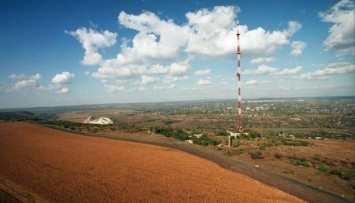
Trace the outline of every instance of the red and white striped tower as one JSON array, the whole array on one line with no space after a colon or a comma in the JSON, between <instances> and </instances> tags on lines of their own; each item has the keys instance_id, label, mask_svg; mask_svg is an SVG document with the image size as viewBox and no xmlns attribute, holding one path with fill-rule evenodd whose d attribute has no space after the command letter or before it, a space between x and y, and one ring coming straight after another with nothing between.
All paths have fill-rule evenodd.
<instances>
[{"instance_id":1,"label":"red and white striped tower","mask_svg":"<svg viewBox=\"0 0 355 203\"><path fill-rule=\"evenodd\" d=\"M237 122L238 126L237 125L238 131L240 134L243 130L242 125L242 119L241 110L242 106L241 95L241 76L240 57L241 53L240 46L240 37L239 28L237 31L236 37L237 35L237 64L238 68L237 70L237 74L236 74L238 78L238 118Z\"/></svg>"}]
</instances>

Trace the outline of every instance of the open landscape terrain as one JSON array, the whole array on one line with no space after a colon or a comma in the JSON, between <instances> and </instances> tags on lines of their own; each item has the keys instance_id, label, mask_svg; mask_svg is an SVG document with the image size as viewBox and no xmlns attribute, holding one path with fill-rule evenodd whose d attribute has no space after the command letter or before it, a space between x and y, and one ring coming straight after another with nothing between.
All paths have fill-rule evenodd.
<instances>
[{"instance_id":1,"label":"open landscape terrain","mask_svg":"<svg viewBox=\"0 0 355 203\"><path fill-rule=\"evenodd\" d=\"M25 120L49 127L73 133L85 135L153 144L182 150L212 161L227 169L243 174L302 198L302 191L292 190L292 180L303 187L311 187L313 191L330 195L340 202L355 201L355 195L355 130L355 105L352 97L340 97L338 98L307 98L270 100L266 99L246 101L243 105L243 119L244 132L233 138L231 147L228 146L228 136L236 132L236 108L235 101L230 100L132 104L115 104L24 109L20 111L10 111L0 113L0 118L4 120ZM89 117L95 118L106 117L112 120L114 124L102 125L83 123ZM277 177L286 180L286 184L272 183L272 177ZM251 173L255 169L264 172L261 176ZM320 202L306 196L303 199L313 202ZM229 166L238 163L237 169ZM259 178L267 175L270 179ZM335 202L330 199L323 202ZM291 185L287 190L285 185ZM240 168L243 164L247 168ZM307 195L316 195L311 193Z\"/></svg>"},{"instance_id":2,"label":"open landscape terrain","mask_svg":"<svg viewBox=\"0 0 355 203\"><path fill-rule=\"evenodd\" d=\"M212 202L303 202L297 198L247 177L224 169L213 163L180 151L168 148L101 138L81 136L32 124L19 122L1 122L0 127L1 131L0 148L0 172L2 191L6 191L5 185L23 189L23 193L30 194L39 201L63 202ZM21 195L21 190L16 192Z\"/></svg>"},{"instance_id":3,"label":"open landscape terrain","mask_svg":"<svg viewBox=\"0 0 355 203\"><path fill-rule=\"evenodd\" d=\"M353 97L332 97L330 98L262 99L245 101L243 105L243 124L245 133L233 140L232 147L227 147L229 132L236 132L236 121L237 109L236 102L232 100L183 102L150 104L132 104L91 106L91 109L73 109L57 114L56 120L75 122L80 122L91 115L96 117L105 116L110 117L115 121L115 125L105 127L101 126L85 127L62 123L61 127L66 127L77 132L89 132L99 134L109 134L118 137L122 131L131 136L139 132L148 132L175 138L182 141L189 141L204 146L210 150L250 164L259 166L313 186L330 191L340 196L355 200L355 106Z\"/></svg>"},{"instance_id":4,"label":"open landscape terrain","mask_svg":"<svg viewBox=\"0 0 355 203\"><path fill-rule=\"evenodd\" d=\"M301 1L264 0L246 1L224 0L214 1L189 0L175 1L141 0L119 1L115 0L95 1L78 0L72 1L0 1L0 203L35 202L300 202L323 203L355 203L355 4L355 0Z\"/></svg>"}]
</instances>

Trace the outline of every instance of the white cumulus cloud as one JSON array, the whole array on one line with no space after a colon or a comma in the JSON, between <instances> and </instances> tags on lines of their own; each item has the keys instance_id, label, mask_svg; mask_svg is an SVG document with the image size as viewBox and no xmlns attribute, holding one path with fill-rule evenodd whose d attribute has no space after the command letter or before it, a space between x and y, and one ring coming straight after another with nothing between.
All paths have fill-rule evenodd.
<instances>
[{"instance_id":1,"label":"white cumulus cloud","mask_svg":"<svg viewBox=\"0 0 355 203\"><path fill-rule=\"evenodd\" d=\"M11 89L14 90L18 90L28 88L36 88L40 85L37 84L37 82L40 78L41 80L41 76L38 72L37 74L28 76L23 74L13 74L9 76L9 78L18 80L12 87Z\"/></svg>"},{"instance_id":2,"label":"white cumulus cloud","mask_svg":"<svg viewBox=\"0 0 355 203\"><path fill-rule=\"evenodd\" d=\"M210 85L213 83L211 81L207 79L208 80L202 79L200 79L197 83L198 86Z\"/></svg>"},{"instance_id":3,"label":"white cumulus cloud","mask_svg":"<svg viewBox=\"0 0 355 203\"><path fill-rule=\"evenodd\" d=\"M327 79L327 76L332 75L343 74L348 73L355 72L355 65L347 62L343 62L339 63L335 63L329 64L326 68L312 72L303 74L300 75L300 79L310 80L313 79Z\"/></svg>"},{"instance_id":4,"label":"white cumulus cloud","mask_svg":"<svg viewBox=\"0 0 355 203\"><path fill-rule=\"evenodd\" d=\"M189 35L189 31L188 27L184 26L179 26L175 24L172 20L162 20L152 12L144 12L138 15L128 14L123 11L119 13L118 19L120 24L128 28L133 29L139 32L132 40L132 47L123 46L123 51L117 58L118 60L127 61L131 61L151 59L169 59L174 58L178 55L181 48L185 45Z\"/></svg>"},{"instance_id":5,"label":"white cumulus cloud","mask_svg":"<svg viewBox=\"0 0 355 203\"><path fill-rule=\"evenodd\" d=\"M155 83L159 81L160 79L156 77L152 77L144 75L143 76L142 74L141 79L139 83L142 85L145 85Z\"/></svg>"},{"instance_id":6,"label":"white cumulus cloud","mask_svg":"<svg viewBox=\"0 0 355 203\"><path fill-rule=\"evenodd\" d=\"M80 42L85 51L82 64L87 65L97 65L99 69L84 73L89 74L94 78L105 81L110 78L124 80L132 80L141 81L134 84L142 84L147 82L142 80L141 76L153 78L152 74L159 74L163 83L174 83L188 78L190 67L189 60L199 57L208 58L223 56L233 56L236 51L236 34L238 29L241 34L241 46L243 55L256 57L261 54L266 55L274 54L278 48L290 43L289 38L303 26L295 21L289 21L287 26L276 30L266 30L260 27L255 29L249 30L247 25L241 25L237 26L237 15L240 11L239 7L235 6L216 6L210 9L200 9L193 12L187 12L185 15L187 22L179 25L175 23L172 19L161 18L153 12L144 11L139 14L130 14L123 11L118 14L118 22L121 27L135 31L136 33L131 39L121 38L120 51L114 58L108 59L104 59L99 52L101 49L112 46L116 43L117 33L111 32L107 30L103 31L97 31L90 28L80 28L75 31L69 32L65 32L77 38ZM268 74L275 71L273 68L261 65L258 69L249 74ZM276 60L272 57L267 57L251 61L254 64L260 64L264 62L270 62ZM194 74L198 76L210 75L211 69L196 71ZM181 60L186 57L186 61L176 62Z\"/></svg>"},{"instance_id":7,"label":"white cumulus cloud","mask_svg":"<svg viewBox=\"0 0 355 203\"><path fill-rule=\"evenodd\" d=\"M354 5L354 1L350 0L342 0L337 3L331 8L328 11L319 13L320 18L325 22L334 23L329 29L329 35L323 43L325 51L335 50L338 56L345 55L355 55L355 50L354 46L355 42L355 24Z\"/></svg>"},{"instance_id":8,"label":"white cumulus cloud","mask_svg":"<svg viewBox=\"0 0 355 203\"><path fill-rule=\"evenodd\" d=\"M25 78L28 77L23 74L13 74L9 76L9 78L14 79L19 79L20 80Z\"/></svg>"},{"instance_id":9,"label":"white cumulus cloud","mask_svg":"<svg viewBox=\"0 0 355 203\"><path fill-rule=\"evenodd\" d=\"M176 87L176 85L175 84L171 84L168 86L154 86L153 88L154 90L158 90L171 89Z\"/></svg>"},{"instance_id":10,"label":"white cumulus cloud","mask_svg":"<svg viewBox=\"0 0 355 203\"><path fill-rule=\"evenodd\" d=\"M164 83L173 83L178 82L183 80L187 80L189 77L187 75L179 77L180 76L173 76L167 75L169 76L166 76L163 80Z\"/></svg>"},{"instance_id":11,"label":"white cumulus cloud","mask_svg":"<svg viewBox=\"0 0 355 203\"><path fill-rule=\"evenodd\" d=\"M277 50L277 49L284 45L289 44L289 38L303 26L295 21L289 21L287 28L281 31L277 30L278 31L267 31L260 27L253 30L248 30L246 26L239 26L241 31L241 45L241 53L254 55L263 54L269 54L267 55L274 54ZM235 52L235 47L233 47L233 51ZM232 47L234 43L230 43Z\"/></svg>"},{"instance_id":12,"label":"white cumulus cloud","mask_svg":"<svg viewBox=\"0 0 355 203\"><path fill-rule=\"evenodd\" d=\"M291 50L291 55L297 56L301 55L303 51L307 46L308 45L304 42L300 41L293 41L291 44L292 52Z\"/></svg>"},{"instance_id":13,"label":"white cumulus cloud","mask_svg":"<svg viewBox=\"0 0 355 203\"><path fill-rule=\"evenodd\" d=\"M60 74L56 74L52 79L52 83L57 84L67 84L71 83L73 79L75 76L75 75L68 72L63 72Z\"/></svg>"},{"instance_id":14,"label":"white cumulus cloud","mask_svg":"<svg viewBox=\"0 0 355 203\"><path fill-rule=\"evenodd\" d=\"M265 65L260 65L257 70L252 70L248 69L243 72L242 73L242 74L251 75L256 75L269 74L273 73L277 71L277 68L270 67Z\"/></svg>"},{"instance_id":15,"label":"white cumulus cloud","mask_svg":"<svg viewBox=\"0 0 355 203\"><path fill-rule=\"evenodd\" d=\"M188 69L189 69L189 65L188 64L180 63L181 64L177 63L174 63L170 65L169 69L169 73L172 75L176 76L180 76L186 74Z\"/></svg>"},{"instance_id":16,"label":"white cumulus cloud","mask_svg":"<svg viewBox=\"0 0 355 203\"><path fill-rule=\"evenodd\" d=\"M124 91L125 89L125 88L121 86L109 85L105 85L103 86L107 88L109 92Z\"/></svg>"},{"instance_id":17,"label":"white cumulus cloud","mask_svg":"<svg viewBox=\"0 0 355 203\"><path fill-rule=\"evenodd\" d=\"M202 9L195 12L190 12L185 15L188 19L188 24L191 29L190 37L185 51L189 53L201 55L209 57L215 57L223 55L235 53L236 52L235 41L236 43L237 24L235 20L237 13L241 10L237 7L231 6L217 6L212 9L214 10ZM260 27L250 31L246 25L240 25L238 28L240 32L241 42L241 47L242 53L253 54L262 54L260 53L272 54L281 46L289 43L288 37L290 37L301 28L301 24L294 21L290 21L287 28L281 31L267 31Z\"/></svg>"},{"instance_id":18,"label":"white cumulus cloud","mask_svg":"<svg viewBox=\"0 0 355 203\"><path fill-rule=\"evenodd\" d=\"M57 90L61 89L61 86L57 84L50 84L47 86L40 85L39 88L41 90Z\"/></svg>"},{"instance_id":19,"label":"white cumulus cloud","mask_svg":"<svg viewBox=\"0 0 355 203\"><path fill-rule=\"evenodd\" d=\"M70 92L69 88L65 87L64 87L60 88L60 89L56 91L56 93L61 94L66 94Z\"/></svg>"},{"instance_id":20,"label":"white cumulus cloud","mask_svg":"<svg viewBox=\"0 0 355 203\"><path fill-rule=\"evenodd\" d=\"M278 72L274 72L270 74L272 75L286 75L295 74L301 71L302 70L302 66L297 66L294 68L286 68Z\"/></svg>"},{"instance_id":21,"label":"white cumulus cloud","mask_svg":"<svg viewBox=\"0 0 355 203\"><path fill-rule=\"evenodd\" d=\"M26 88L35 87L37 86L37 81L32 79L28 80L23 80L16 82L14 86L13 85L13 89L17 90Z\"/></svg>"},{"instance_id":22,"label":"white cumulus cloud","mask_svg":"<svg viewBox=\"0 0 355 203\"><path fill-rule=\"evenodd\" d=\"M253 80L249 80L245 82L245 84L250 85L257 85L271 83L271 81L263 80L259 81L252 79Z\"/></svg>"},{"instance_id":23,"label":"white cumulus cloud","mask_svg":"<svg viewBox=\"0 0 355 203\"><path fill-rule=\"evenodd\" d=\"M258 84L257 80L248 80L250 81L246 81L245 84L249 85L253 85Z\"/></svg>"},{"instance_id":24,"label":"white cumulus cloud","mask_svg":"<svg viewBox=\"0 0 355 203\"><path fill-rule=\"evenodd\" d=\"M155 64L157 65L154 65L150 68L149 73L156 74L164 74L168 72L169 71L168 68L166 68L163 66L159 64Z\"/></svg>"},{"instance_id":25,"label":"white cumulus cloud","mask_svg":"<svg viewBox=\"0 0 355 203\"><path fill-rule=\"evenodd\" d=\"M189 53L207 56L210 57L214 57L231 53L234 51L235 53L235 46L231 45L231 41L235 41L236 25L235 19L237 14L240 10L238 7L228 6L217 6L212 9L214 10L202 9L195 12L188 12L186 16L188 20L188 24L191 30L190 35L185 51Z\"/></svg>"},{"instance_id":26,"label":"white cumulus cloud","mask_svg":"<svg viewBox=\"0 0 355 203\"><path fill-rule=\"evenodd\" d=\"M81 28L80 28L75 31L66 31L66 33L71 35L77 38L80 42L85 51L84 59L80 62L85 65L95 65L100 63L102 59L102 57L98 52L98 48L109 47L115 44L116 42L117 33L113 33L106 30L104 31L99 32L90 28L91 29Z\"/></svg>"},{"instance_id":27,"label":"white cumulus cloud","mask_svg":"<svg viewBox=\"0 0 355 203\"><path fill-rule=\"evenodd\" d=\"M23 74L13 74L9 76L9 78L13 79L24 80L22 79L33 80L39 80L41 77L42 76L38 73L34 74L36 75L27 76Z\"/></svg>"},{"instance_id":28,"label":"white cumulus cloud","mask_svg":"<svg viewBox=\"0 0 355 203\"><path fill-rule=\"evenodd\" d=\"M194 73L196 76L209 76L211 71L211 69L206 69L208 70L199 70Z\"/></svg>"},{"instance_id":29,"label":"white cumulus cloud","mask_svg":"<svg viewBox=\"0 0 355 203\"><path fill-rule=\"evenodd\" d=\"M190 68L187 60L179 63L173 63L169 65L165 66L165 67L159 64L153 65L152 68L151 68L147 71L152 74L167 74L173 76L181 76L187 74L188 69Z\"/></svg>"},{"instance_id":30,"label":"white cumulus cloud","mask_svg":"<svg viewBox=\"0 0 355 203\"><path fill-rule=\"evenodd\" d=\"M260 57L261 58L256 58L251 60L251 64L255 65L256 64L260 64L268 62L271 62L277 60L273 57L268 57L264 58Z\"/></svg>"}]
</instances>

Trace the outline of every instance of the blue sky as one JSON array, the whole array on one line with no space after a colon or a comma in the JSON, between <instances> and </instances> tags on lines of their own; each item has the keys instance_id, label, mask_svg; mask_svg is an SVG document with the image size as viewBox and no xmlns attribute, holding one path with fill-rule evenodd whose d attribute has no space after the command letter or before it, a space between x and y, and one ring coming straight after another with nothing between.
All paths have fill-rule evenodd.
<instances>
[{"instance_id":1,"label":"blue sky","mask_svg":"<svg viewBox=\"0 0 355 203\"><path fill-rule=\"evenodd\" d=\"M0 0L0 108L9 108L135 102L153 102L210 99L237 99L237 80L236 30L240 31L242 98L334 96L354 96L355 81L354 48L355 39L354 26L354 0L331 1L279 0L266 1L262 0L248 1L157 1L153 0L119 1L42 1Z\"/></svg>"}]
</instances>

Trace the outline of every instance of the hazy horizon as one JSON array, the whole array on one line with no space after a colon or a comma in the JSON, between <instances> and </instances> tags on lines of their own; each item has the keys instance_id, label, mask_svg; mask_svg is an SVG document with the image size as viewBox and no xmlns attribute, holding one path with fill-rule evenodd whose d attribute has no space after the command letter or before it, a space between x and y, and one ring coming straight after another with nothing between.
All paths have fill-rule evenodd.
<instances>
[{"instance_id":1,"label":"hazy horizon","mask_svg":"<svg viewBox=\"0 0 355 203\"><path fill-rule=\"evenodd\" d=\"M235 105L237 106L238 102L236 98L227 98L225 99L213 99L191 100L182 100L168 101L146 102L132 102L120 103L116 102L112 103L98 103L76 104L63 105L51 106L28 106L12 108L0 108L0 112L23 110L42 108L59 108L85 106L89 106L102 105L106 106L115 105L136 105L153 104L157 104L182 103L207 102L228 101L235 101ZM263 98L243 98L242 103L255 100L283 100L310 99L308 100L315 99L353 99L355 105L355 96L325 96L321 97L285 97Z\"/></svg>"}]
</instances>

